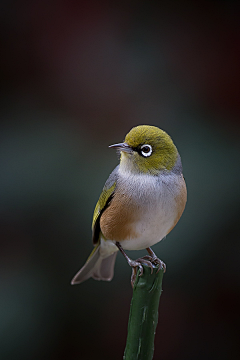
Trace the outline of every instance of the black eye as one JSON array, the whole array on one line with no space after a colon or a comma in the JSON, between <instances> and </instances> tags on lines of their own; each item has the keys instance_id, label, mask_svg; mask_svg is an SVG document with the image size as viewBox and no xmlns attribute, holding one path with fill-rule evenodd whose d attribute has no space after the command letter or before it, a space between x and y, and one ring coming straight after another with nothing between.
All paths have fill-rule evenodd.
<instances>
[{"instance_id":1,"label":"black eye","mask_svg":"<svg viewBox=\"0 0 240 360\"><path fill-rule=\"evenodd\" d=\"M151 145L142 145L141 148L141 154L145 157L149 157L152 153L152 149Z\"/></svg>"}]
</instances>

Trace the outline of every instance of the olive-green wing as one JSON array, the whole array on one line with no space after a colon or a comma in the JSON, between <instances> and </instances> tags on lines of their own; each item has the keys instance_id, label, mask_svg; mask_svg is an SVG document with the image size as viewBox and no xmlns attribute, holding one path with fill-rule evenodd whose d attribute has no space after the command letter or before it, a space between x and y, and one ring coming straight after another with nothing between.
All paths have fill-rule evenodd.
<instances>
[{"instance_id":1,"label":"olive-green wing","mask_svg":"<svg viewBox=\"0 0 240 360\"><path fill-rule=\"evenodd\" d=\"M105 184L101 194L95 208L93 216L92 227L92 236L93 244L97 244L99 240L100 228L100 218L103 212L109 205L112 198L113 198L116 187L118 174L118 170L119 166L117 166L110 175Z\"/></svg>"}]
</instances>

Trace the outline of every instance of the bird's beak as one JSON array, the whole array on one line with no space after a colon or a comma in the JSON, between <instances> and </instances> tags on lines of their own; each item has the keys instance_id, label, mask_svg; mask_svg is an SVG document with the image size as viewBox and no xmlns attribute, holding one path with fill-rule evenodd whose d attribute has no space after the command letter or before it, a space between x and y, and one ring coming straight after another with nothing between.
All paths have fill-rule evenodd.
<instances>
[{"instance_id":1,"label":"bird's beak","mask_svg":"<svg viewBox=\"0 0 240 360\"><path fill-rule=\"evenodd\" d=\"M127 143L117 143L119 144L114 144L109 146L109 148L115 148L120 151L122 151L128 153L132 153L133 150L132 149Z\"/></svg>"}]
</instances>

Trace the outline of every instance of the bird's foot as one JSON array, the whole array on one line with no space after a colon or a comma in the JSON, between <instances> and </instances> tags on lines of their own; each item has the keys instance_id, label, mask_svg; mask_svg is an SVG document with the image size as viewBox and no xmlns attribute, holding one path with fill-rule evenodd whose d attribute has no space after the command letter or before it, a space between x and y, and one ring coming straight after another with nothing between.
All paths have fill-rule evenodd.
<instances>
[{"instance_id":1,"label":"bird's foot","mask_svg":"<svg viewBox=\"0 0 240 360\"><path fill-rule=\"evenodd\" d=\"M137 264L132 266L130 263L128 264L132 267L132 271L131 282L133 288L136 278L137 272L137 268L141 269L140 270L139 276L142 276L143 272L143 268L142 264L147 265L151 270L151 275L153 272L153 265L151 259L150 261L144 257L140 258L139 258L135 261L132 260L133 263L135 264ZM150 259L150 256L149 257Z\"/></svg>"},{"instance_id":2,"label":"bird's foot","mask_svg":"<svg viewBox=\"0 0 240 360\"><path fill-rule=\"evenodd\" d=\"M136 260L134 260L130 259L122 248L118 241L117 243L116 241L116 245L120 251L126 259L128 263L132 268L131 283L131 284L133 288L136 279L138 268L140 271L139 276L143 276L143 268L142 264L144 264L149 267L150 267L151 271L151 275L153 272L154 265L158 267L157 274L161 268L163 268L165 273L166 269L166 266L164 262L157 257L150 247L146 249L148 252L150 254Z\"/></svg>"},{"instance_id":3,"label":"bird's foot","mask_svg":"<svg viewBox=\"0 0 240 360\"><path fill-rule=\"evenodd\" d=\"M165 274L166 268L166 264L155 255L156 256L151 257L150 255L146 255L141 258L139 258L135 261L131 260L131 261L133 265L130 264L130 262L128 262L132 269L131 284L133 288L136 278L137 272L137 268L141 269L140 270L139 276L142 276L143 272L143 268L142 264L146 265L147 266L151 269L151 273L152 275L154 266L158 267L156 274L157 273L163 268Z\"/></svg>"},{"instance_id":4,"label":"bird's foot","mask_svg":"<svg viewBox=\"0 0 240 360\"><path fill-rule=\"evenodd\" d=\"M128 264L132 267L131 284L133 288L134 286L134 284L136 279L138 268L140 271L139 276L142 276L143 272L143 267L141 263L141 261L135 260L137 261L129 259L128 262Z\"/></svg>"},{"instance_id":5,"label":"bird's foot","mask_svg":"<svg viewBox=\"0 0 240 360\"><path fill-rule=\"evenodd\" d=\"M139 276L141 276L143 273L143 267L141 263L141 262L144 262L140 260L141 261L136 260L136 261L129 258L119 243L120 242L116 242L116 245L127 261L129 265L130 266L132 267L131 284L133 288L135 281L138 269L140 270Z\"/></svg>"},{"instance_id":6,"label":"bird's foot","mask_svg":"<svg viewBox=\"0 0 240 360\"><path fill-rule=\"evenodd\" d=\"M154 265L158 267L157 273L162 269L163 269L165 274L166 270L166 264L156 256L152 257L149 255L147 255L142 257L142 259L145 259L145 262L147 259L147 261ZM139 261L139 260L140 259L136 260Z\"/></svg>"},{"instance_id":7,"label":"bird's foot","mask_svg":"<svg viewBox=\"0 0 240 360\"><path fill-rule=\"evenodd\" d=\"M151 263L157 266L158 266L157 274L161 269L163 269L165 274L166 270L166 265L163 261L159 259L150 247L145 249L148 251L149 255L144 256L143 258L145 258L149 261L151 261Z\"/></svg>"},{"instance_id":8,"label":"bird's foot","mask_svg":"<svg viewBox=\"0 0 240 360\"><path fill-rule=\"evenodd\" d=\"M153 265L157 266L158 267L157 274L161 268L162 269L163 269L165 274L166 270L166 264L155 255L154 257L153 257L149 255L146 255L136 260L138 262L144 263L145 264L151 268L151 274L153 271Z\"/></svg>"},{"instance_id":9,"label":"bird's foot","mask_svg":"<svg viewBox=\"0 0 240 360\"><path fill-rule=\"evenodd\" d=\"M163 269L164 273L166 272L166 265L162 260L157 257L156 258L152 258L152 262L158 266L157 274L161 269Z\"/></svg>"}]
</instances>

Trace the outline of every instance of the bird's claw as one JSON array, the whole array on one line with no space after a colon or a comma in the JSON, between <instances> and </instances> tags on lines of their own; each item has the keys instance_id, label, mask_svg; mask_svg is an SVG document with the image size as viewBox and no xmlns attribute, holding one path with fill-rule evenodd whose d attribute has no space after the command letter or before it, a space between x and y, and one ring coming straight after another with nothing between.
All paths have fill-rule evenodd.
<instances>
[{"instance_id":1,"label":"bird's claw","mask_svg":"<svg viewBox=\"0 0 240 360\"><path fill-rule=\"evenodd\" d=\"M150 260L154 265L158 266L157 274L160 270L161 269L163 269L165 274L166 270L166 264L156 256L152 257L150 256L146 256L152 260Z\"/></svg>"},{"instance_id":2,"label":"bird's claw","mask_svg":"<svg viewBox=\"0 0 240 360\"><path fill-rule=\"evenodd\" d=\"M159 269L163 269L164 273L166 272L166 265L163 261L158 258L157 258L153 261L158 265L159 265L157 272L157 273L161 270Z\"/></svg>"},{"instance_id":3,"label":"bird's claw","mask_svg":"<svg viewBox=\"0 0 240 360\"><path fill-rule=\"evenodd\" d=\"M162 269L163 269L165 274L166 270L166 264L156 256L155 256L146 255L139 259L137 259L137 261L141 261L142 263L146 263L151 269L151 273L153 272L153 268L152 264L156 265L158 268L157 273Z\"/></svg>"},{"instance_id":4,"label":"bird's claw","mask_svg":"<svg viewBox=\"0 0 240 360\"><path fill-rule=\"evenodd\" d=\"M165 274L166 270L166 264L156 256L152 257L150 255L146 255L141 258L139 258L135 261L136 260L131 260L128 264L132 267L131 284L133 288L136 279L137 273L137 269L138 267L140 271L139 276L142 276L143 274L143 268L142 264L144 264L151 268L151 275L153 272L153 265L155 265L158 267L157 272L157 273L162 269L163 269Z\"/></svg>"},{"instance_id":5,"label":"bird's claw","mask_svg":"<svg viewBox=\"0 0 240 360\"><path fill-rule=\"evenodd\" d=\"M139 276L142 276L143 274L143 268L142 264L144 264L151 268L151 275L153 272L153 267L152 262L147 259L146 260L144 256L143 258L140 258L135 261L133 260L132 259L130 263L129 261L129 265L132 267L131 284L133 288L136 278L137 273L137 269L138 267L140 271Z\"/></svg>"},{"instance_id":6,"label":"bird's claw","mask_svg":"<svg viewBox=\"0 0 240 360\"><path fill-rule=\"evenodd\" d=\"M134 287L135 279L136 281L137 272L138 268L140 271L139 276L143 276L143 268L142 264L144 264L151 268L151 275L153 272L153 265L157 266L158 267L157 272L158 273L161 268L163 268L165 273L166 269L166 266L164 262L157 257L150 247L146 248L147 252L148 251L149 255L146 255L139 259L135 260L130 259L124 251L119 242L116 242L116 245L120 251L126 259L128 263L132 268L131 283L132 287Z\"/></svg>"},{"instance_id":7,"label":"bird's claw","mask_svg":"<svg viewBox=\"0 0 240 360\"><path fill-rule=\"evenodd\" d=\"M151 271L151 275L153 272L153 267L152 263L151 258L150 256L145 256L147 257L143 256L145 257L140 258L139 257L136 261L143 264L148 265L146 266L150 267Z\"/></svg>"},{"instance_id":8,"label":"bird's claw","mask_svg":"<svg viewBox=\"0 0 240 360\"><path fill-rule=\"evenodd\" d=\"M140 261L136 260L137 261L133 260L131 260L130 259L129 264L132 268L131 283L132 287L134 287L135 279L136 281L137 269L141 270L140 271L139 276L142 276L143 272L143 266L142 266Z\"/></svg>"}]
</instances>

